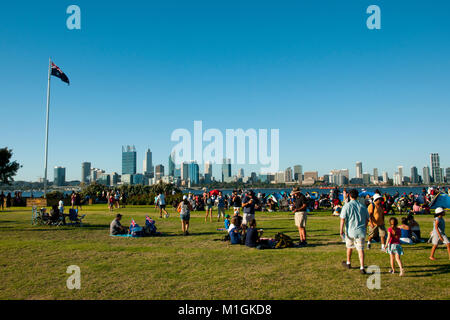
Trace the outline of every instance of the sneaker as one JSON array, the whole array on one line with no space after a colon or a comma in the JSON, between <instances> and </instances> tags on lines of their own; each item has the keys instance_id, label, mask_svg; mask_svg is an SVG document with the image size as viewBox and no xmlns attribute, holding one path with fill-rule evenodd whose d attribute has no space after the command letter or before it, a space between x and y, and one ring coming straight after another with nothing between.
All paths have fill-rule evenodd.
<instances>
[{"instance_id":1,"label":"sneaker","mask_svg":"<svg viewBox=\"0 0 450 320\"><path fill-rule=\"evenodd\" d=\"M392 270L389 270L390 275L391 274L395 274L395 271L391 269Z\"/></svg>"},{"instance_id":2,"label":"sneaker","mask_svg":"<svg viewBox=\"0 0 450 320\"><path fill-rule=\"evenodd\" d=\"M303 241L303 246L307 246L307 241Z\"/></svg>"},{"instance_id":3,"label":"sneaker","mask_svg":"<svg viewBox=\"0 0 450 320\"><path fill-rule=\"evenodd\" d=\"M360 269L360 273L362 274L366 274L366 273L365 269Z\"/></svg>"},{"instance_id":4,"label":"sneaker","mask_svg":"<svg viewBox=\"0 0 450 320\"><path fill-rule=\"evenodd\" d=\"M347 264L347 262L346 261L342 261L342 266L347 269L351 269L351 264Z\"/></svg>"},{"instance_id":5,"label":"sneaker","mask_svg":"<svg viewBox=\"0 0 450 320\"><path fill-rule=\"evenodd\" d=\"M369 241L367 244L367 249L370 249L371 248L371 244Z\"/></svg>"},{"instance_id":6,"label":"sneaker","mask_svg":"<svg viewBox=\"0 0 450 320\"><path fill-rule=\"evenodd\" d=\"M185 235L189 235L189 232L187 231L186 230Z\"/></svg>"}]
</instances>

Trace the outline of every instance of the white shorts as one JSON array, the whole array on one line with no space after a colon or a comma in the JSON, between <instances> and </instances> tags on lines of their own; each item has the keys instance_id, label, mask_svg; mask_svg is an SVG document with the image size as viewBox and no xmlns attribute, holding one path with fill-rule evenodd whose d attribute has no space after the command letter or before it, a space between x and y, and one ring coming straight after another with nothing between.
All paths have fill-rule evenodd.
<instances>
[{"instance_id":1,"label":"white shorts","mask_svg":"<svg viewBox=\"0 0 450 320\"><path fill-rule=\"evenodd\" d=\"M442 243L446 245L450 243L448 238L445 234L441 233L441 235L443 239L443 241L440 240L438 236L438 235L433 233L432 238L432 243L433 245L437 245L442 244Z\"/></svg>"},{"instance_id":2,"label":"white shorts","mask_svg":"<svg viewBox=\"0 0 450 320\"><path fill-rule=\"evenodd\" d=\"M243 218L242 224L243 224L247 225L251 220L255 218L255 214L250 214L244 213Z\"/></svg>"},{"instance_id":3,"label":"white shorts","mask_svg":"<svg viewBox=\"0 0 450 320\"><path fill-rule=\"evenodd\" d=\"M360 250L364 250L364 248L365 238L351 238L347 236L345 237L346 247L348 248Z\"/></svg>"}]
</instances>

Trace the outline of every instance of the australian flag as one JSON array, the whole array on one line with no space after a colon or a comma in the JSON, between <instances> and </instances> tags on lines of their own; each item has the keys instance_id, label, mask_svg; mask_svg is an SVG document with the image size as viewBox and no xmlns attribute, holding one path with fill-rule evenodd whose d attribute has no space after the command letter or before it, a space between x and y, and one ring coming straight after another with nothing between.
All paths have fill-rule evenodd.
<instances>
[{"instance_id":1,"label":"australian flag","mask_svg":"<svg viewBox=\"0 0 450 320\"><path fill-rule=\"evenodd\" d=\"M61 79L62 81L68 83L66 84L70 84L69 80L65 73L57 66L52 62L51 65L51 75L55 76Z\"/></svg>"}]
</instances>

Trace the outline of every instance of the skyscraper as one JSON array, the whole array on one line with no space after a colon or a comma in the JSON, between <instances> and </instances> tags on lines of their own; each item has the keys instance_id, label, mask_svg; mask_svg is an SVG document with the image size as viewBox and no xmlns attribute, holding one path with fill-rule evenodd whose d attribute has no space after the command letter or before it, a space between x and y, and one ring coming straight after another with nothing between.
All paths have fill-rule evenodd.
<instances>
[{"instance_id":1,"label":"skyscraper","mask_svg":"<svg viewBox=\"0 0 450 320\"><path fill-rule=\"evenodd\" d=\"M170 176L174 177L175 175L175 151L173 151L170 155L168 161L168 176Z\"/></svg>"},{"instance_id":2,"label":"skyscraper","mask_svg":"<svg viewBox=\"0 0 450 320\"><path fill-rule=\"evenodd\" d=\"M189 177L192 184L198 184L199 182L199 165L194 161L193 161L189 163Z\"/></svg>"},{"instance_id":3,"label":"skyscraper","mask_svg":"<svg viewBox=\"0 0 450 320\"><path fill-rule=\"evenodd\" d=\"M89 162L83 162L81 166L81 182L85 183L89 183L90 177L91 163Z\"/></svg>"},{"instance_id":4,"label":"skyscraper","mask_svg":"<svg viewBox=\"0 0 450 320\"><path fill-rule=\"evenodd\" d=\"M437 153L431 153L430 157L431 165L431 174L435 183L441 183L443 182L440 165L440 161L439 154Z\"/></svg>"},{"instance_id":5,"label":"skyscraper","mask_svg":"<svg viewBox=\"0 0 450 320\"><path fill-rule=\"evenodd\" d=\"M411 166L411 183L415 184L419 183L419 178L418 171L417 167L413 166L412 168Z\"/></svg>"},{"instance_id":6,"label":"skyscraper","mask_svg":"<svg viewBox=\"0 0 450 320\"><path fill-rule=\"evenodd\" d=\"M229 181L231 177L231 159L223 159L222 170L222 182Z\"/></svg>"},{"instance_id":7,"label":"skyscraper","mask_svg":"<svg viewBox=\"0 0 450 320\"><path fill-rule=\"evenodd\" d=\"M431 182L430 172L430 168L428 166L423 168L423 183L426 184L430 184Z\"/></svg>"},{"instance_id":8,"label":"skyscraper","mask_svg":"<svg viewBox=\"0 0 450 320\"><path fill-rule=\"evenodd\" d=\"M185 181L187 181L189 178L189 163L187 162L183 162L181 165L181 179Z\"/></svg>"},{"instance_id":9,"label":"skyscraper","mask_svg":"<svg viewBox=\"0 0 450 320\"><path fill-rule=\"evenodd\" d=\"M303 176L302 166L300 165L296 165L292 168L294 168L294 180L300 182L302 181L302 174Z\"/></svg>"},{"instance_id":10,"label":"skyscraper","mask_svg":"<svg viewBox=\"0 0 450 320\"><path fill-rule=\"evenodd\" d=\"M385 170L382 175L383 181L383 183L388 183L389 179L388 174Z\"/></svg>"},{"instance_id":11,"label":"skyscraper","mask_svg":"<svg viewBox=\"0 0 450 320\"><path fill-rule=\"evenodd\" d=\"M244 176L244 169L242 168L241 167L238 171L238 177L243 178Z\"/></svg>"},{"instance_id":12,"label":"skyscraper","mask_svg":"<svg viewBox=\"0 0 450 320\"><path fill-rule=\"evenodd\" d=\"M285 171L285 182L291 182L292 180L292 176L293 176L292 172L292 168L290 167L288 167Z\"/></svg>"},{"instance_id":13,"label":"skyscraper","mask_svg":"<svg viewBox=\"0 0 450 320\"><path fill-rule=\"evenodd\" d=\"M63 186L65 185L66 169L65 167L57 166L55 166L54 169L54 185L57 186Z\"/></svg>"},{"instance_id":14,"label":"skyscraper","mask_svg":"<svg viewBox=\"0 0 450 320\"><path fill-rule=\"evenodd\" d=\"M154 168L152 164L152 153L150 149L146 149L148 150L145 153L143 163L143 174L147 177L151 178L154 177Z\"/></svg>"},{"instance_id":15,"label":"skyscraper","mask_svg":"<svg viewBox=\"0 0 450 320\"><path fill-rule=\"evenodd\" d=\"M403 167L404 166L398 166L398 171L399 181L400 181L399 185L402 185L404 180Z\"/></svg>"},{"instance_id":16,"label":"skyscraper","mask_svg":"<svg viewBox=\"0 0 450 320\"><path fill-rule=\"evenodd\" d=\"M450 183L450 167L447 167L446 170L446 182L449 183Z\"/></svg>"},{"instance_id":17,"label":"skyscraper","mask_svg":"<svg viewBox=\"0 0 450 320\"><path fill-rule=\"evenodd\" d=\"M164 166L162 164L155 166L155 179L156 181L161 180L164 175Z\"/></svg>"},{"instance_id":18,"label":"skyscraper","mask_svg":"<svg viewBox=\"0 0 450 320\"><path fill-rule=\"evenodd\" d=\"M373 170L373 180L376 185L379 181L378 170L379 169L375 168Z\"/></svg>"},{"instance_id":19,"label":"skyscraper","mask_svg":"<svg viewBox=\"0 0 450 320\"><path fill-rule=\"evenodd\" d=\"M356 178L362 179L363 177L363 175L362 162L358 162L360 161L356 162Z\"/></svg>"},{"instance_id":20,"label":"skyscraper","mask_svg":"<svg viewBox=\"0 0 450 320\"><path fill-rule=\"evenodd\" d=\"M136 174L136 163L137 155L136 150L134 146L122 146L122 174Z\"/></svg>"},{"instance_id":21,"label":"skyscraper","mask_svg":"<svg viewBox=\"0 0 450 320\"><path fill-rule=\"evenodd\" d=\"M204 171L205 183L210 183L212 179L212 166L211 162L206 161L205 164Z\"/></svg>"}]
</instances>

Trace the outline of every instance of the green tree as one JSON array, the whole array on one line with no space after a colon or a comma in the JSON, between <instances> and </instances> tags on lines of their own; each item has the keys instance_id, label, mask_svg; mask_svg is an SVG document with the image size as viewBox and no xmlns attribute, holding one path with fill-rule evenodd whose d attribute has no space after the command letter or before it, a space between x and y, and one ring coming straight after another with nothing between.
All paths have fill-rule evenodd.
<instances>
[{"instance_id":1,"label":"green tree","mask_svg":"<svg viewBox=\"0 0 450 320\"><path fill-rule=\"evenodd\" d=\"M10 161L13 154L11 149L9 149L6 147L0 149L0 183L2 183L10 185L14 181L13 177L16 175L19 168L22 167L18 162L14 161L12 162Z\"/></svg>"}]
</instances>

